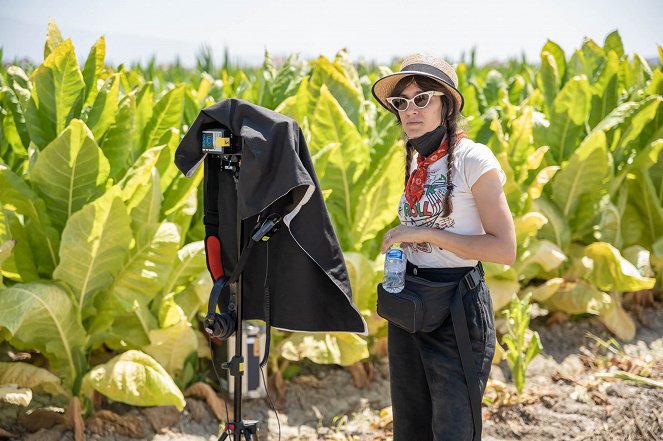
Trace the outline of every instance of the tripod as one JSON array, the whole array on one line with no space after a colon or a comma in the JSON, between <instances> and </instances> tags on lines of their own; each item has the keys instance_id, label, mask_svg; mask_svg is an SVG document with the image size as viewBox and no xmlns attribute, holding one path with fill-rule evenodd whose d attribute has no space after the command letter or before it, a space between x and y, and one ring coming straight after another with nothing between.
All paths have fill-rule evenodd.
<instances>
[{"instance_id":1,"label":"tripod","mask_svg":"<svg viewBox=\"0 0 663 441\"><path fill-rule=\"evenodd\" d=\"M219 441L226 440L229 435L233 435L233 441L241 441L242 435L245 441L251 441L252 435L256 435L258 430L257 420L241 420L242 380L244 370L242 318L243 270L252 249L255 244L261 241L266 241L276 232L281 221L281 216L273 212L261 221L261 216L251 235L249 242L243 250L242 247L244 240L243 222L238 209L236 218L237 234L237 264L231 276L222 278L215 284L210 297L210 303L215 309L222 289L225 285L230 284L231 295L228 307L230 313L235 313L234 330L236 334L235 343L235 354L229 361L222 364L222 368L228 370L234 381L233 402L233 421L227 421ZM220 158L223 171L232 171L236 190L237 190L240 162L237 156L232 155ZM268 291L266 291L266 305L267 341L264 360L261 364L261 367L269 355L269 336L270 328ZM206 331L214 336L216 324L208 326L206 322ZM224 336L228 337L233 334L224 329Z\"/></svg>"}]
</instances>

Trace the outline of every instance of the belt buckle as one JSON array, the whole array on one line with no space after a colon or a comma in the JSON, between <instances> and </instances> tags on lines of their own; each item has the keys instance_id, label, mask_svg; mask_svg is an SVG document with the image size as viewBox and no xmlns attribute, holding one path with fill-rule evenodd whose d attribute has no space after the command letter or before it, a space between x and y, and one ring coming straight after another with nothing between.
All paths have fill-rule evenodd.
<instances>
[{"instance_id":1,"label":"belt buckle","mask_svg":"<svg viewBox=\"0 0 663 441\"><path fill-rule=\"evenodd\" d=\"M418 271L416 270L419 269L415 266L413 269L413 275L417 276L418 275Z\"/></svg>"},{"instance_id":2,"label":"belt buckle","mask_svg":"<svg viewBox=\"0 0 663 441\"><path fill-rule=\"evenodd\" d=\"M464 277L464 281L466 285L468 290L472 290L473 289L477 286L479 285L481 278L478 268L474 268Z\"/></svg>"}]
</instances>

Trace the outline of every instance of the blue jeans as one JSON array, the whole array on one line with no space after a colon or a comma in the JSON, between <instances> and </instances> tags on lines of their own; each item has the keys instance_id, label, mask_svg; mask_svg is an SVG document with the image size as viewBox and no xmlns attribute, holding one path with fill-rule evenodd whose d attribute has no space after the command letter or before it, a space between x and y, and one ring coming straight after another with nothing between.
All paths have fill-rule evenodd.
<instances>
[{"instance_id":1,"label":"blue jeans","mask_svg":"<svg viewBox=\"0 0 663 441\"><path fill-rule=\"evenodd\" d=\"M388 329L388 350L394 435L394 441L472 441L474 431L468 391L450 315L440 326L431 332L410 333L390 323ZM464 293L463 302L476 369L479 379L479 390L483 395L490 370L495 348L494 315L490 293L483 277L480 283L473 289ZM459 280L471 267L420 270L417 275L433 281L444 282Z\"/></svg>"}]
</instances>

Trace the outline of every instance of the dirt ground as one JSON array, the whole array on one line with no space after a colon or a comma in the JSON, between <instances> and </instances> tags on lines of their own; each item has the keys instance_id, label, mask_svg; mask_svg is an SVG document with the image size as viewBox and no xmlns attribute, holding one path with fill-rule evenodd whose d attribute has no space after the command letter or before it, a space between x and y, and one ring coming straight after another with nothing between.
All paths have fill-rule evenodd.
<instances>
[{"instance_id":1,"label":"dirt ground","mask_svg":"<svg viewBox=\"0 0 663 441\"><path fill-rule=\"evenodd\" d=\"M529 440L573 440L594 441L617 440L663 440L663 389L622 379L598 379L596 373L617 370L638 373L661 382L663 378L663 308L658 304L641 312L636 338L627 344L607 346L611 336L599 321L592 318L546 325L546 317L535 318L531 325L540 335L544 349L530 365L524 394L520 403L516 403L515 390L510 382L510 372L505 362L493 367L486 395L493 403L484 406L483 441ZM387 363L383 358L366 365L373 379L362 389L355 387L350 371L334 366L303 365L300 375L287 382L284 403L277 419L266 400L244 400L243 418L260 420L258 439L291 441L332 440L375 441L392 439ZM86 421L86 439L98 441L145 439L157 441L196 441L217 439L218 423L213 410L202 400L187 398L187 407L181 414L173 408L140 409L115 403L107 413ZM62 424L30 434L21 426L7 422L6 408L0 416L4 429L28 441L73 440L73 433Z\"/></svg>"}]
</instances>

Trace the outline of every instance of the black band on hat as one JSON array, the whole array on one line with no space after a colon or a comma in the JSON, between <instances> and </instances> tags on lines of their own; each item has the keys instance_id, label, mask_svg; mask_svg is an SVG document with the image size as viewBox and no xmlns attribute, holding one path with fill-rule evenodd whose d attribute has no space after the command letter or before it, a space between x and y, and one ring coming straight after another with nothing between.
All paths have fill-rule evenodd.
<instances>
[{"instance_id":1,"label":"black band on hat","mask_svg":"<svg viewBox=\"0 0 663 441\"><path fill-rule=\"evenodd\" d=\"M401 69L401 72L406 71L417 71L429 74L440 78L451 86L455 88L454 84L450 77L441 70L427 64L412 64L405 66Z\"/></svg>"}]
</instances>

